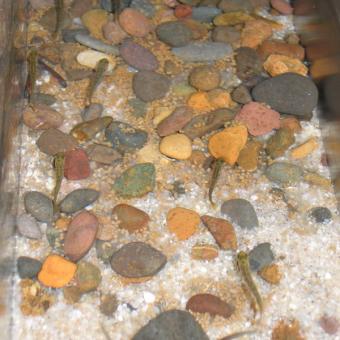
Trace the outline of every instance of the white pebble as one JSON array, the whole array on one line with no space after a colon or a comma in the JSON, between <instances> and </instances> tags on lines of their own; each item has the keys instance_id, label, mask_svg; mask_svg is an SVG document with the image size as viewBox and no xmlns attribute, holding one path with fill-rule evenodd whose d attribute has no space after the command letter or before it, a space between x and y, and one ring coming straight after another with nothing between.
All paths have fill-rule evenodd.
<instances>
[{"instance_id":1,"label":"white pebble","mask_svg":"<svg viewBox=\"0 0 340 340\"><path fill-rule=\"evenodd\" d=\"M150 304L154 302L155 300L155 295L150 292L146 292L148 291L144 292L143 293L144 301L148 304Z\"/></svg>"}]
</instances>

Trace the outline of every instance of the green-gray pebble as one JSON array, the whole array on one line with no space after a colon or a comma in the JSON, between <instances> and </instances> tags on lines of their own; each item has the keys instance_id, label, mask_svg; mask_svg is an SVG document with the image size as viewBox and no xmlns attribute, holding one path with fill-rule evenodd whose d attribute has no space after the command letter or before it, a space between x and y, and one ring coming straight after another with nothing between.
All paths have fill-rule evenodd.
<instances>
[{"instance_id":1,"label":"green-gray pebble","mask_svg":"<svg viewBox=\"0 0 340 340\"><path fill-rule=\"evenodd\" d=\"M91 263L89 262L83 261L79 263L78 263L76 272L75 277L77 284L77 285L82 293L86 293L97 289L97 288L101 282L102 276L101 278L101 273L98 267Z\"/></svg>"},{"instance_id":2,"label":"green-gray pebble","mask_svg":"<svg viewBox=\"0 0 340 340\"><path fill-rule=\"evenodd\" d=\"M24 198L24 204L26 211L39 221L44 222L51 222L53 218L53 203L51 199L47 196L39 192L35 191L30 191L25 193Z\"/></svg>"},{"instance_id":3,"label":"green-gray pebble","mask_svg":"<svg viewBox=\"0 0 340 340\"><path fill-rule=\"evenodd\" d=\"M276 162L267 167L266 171L265 169L265 174L268 179L276 183L281 184L293 184L298 182L302 180L303 175L303 171L299 166L292 164L284 162Z\"/></svg>"},{"instance_id":4,"label":"green-gray pebble","mask_svg":"<svg viewBox=\"0 0 340 340\"><path fill-rule=\"evenodd\" d=\"M41 269L42 265L40 261L33 258L28 257L24 256L22 256L17 259L17 267L18 273L21 279L30 278L35 278Z\"/></svg>"},{"instance_id":5,"label":"green-gray pebble","mask_svg":"<svg viewBox=\"0 0 340 340\"><path fill-rule=\"evenodd\" d=\"M75 190L70 193L61 201L60 206L60 211L66 213L73 213L78 211L82 209L96 201L99 197L100 193L93 189L84 188L86 189L79 189Z\"/></svg>"}]
</instances>

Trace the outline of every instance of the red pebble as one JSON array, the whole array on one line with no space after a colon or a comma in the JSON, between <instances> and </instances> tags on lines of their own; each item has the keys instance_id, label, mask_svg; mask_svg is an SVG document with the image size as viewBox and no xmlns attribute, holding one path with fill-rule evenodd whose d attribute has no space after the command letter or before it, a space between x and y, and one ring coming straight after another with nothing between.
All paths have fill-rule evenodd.
<instances>
[{"instance_id":1,"label":"red pebble","mask_svg":"<svg viewBox=\"0 0 340 340\"><path fill-rule=\"evenodd\" d=\"M280 129L280 115L278 112L271 109L262 104L255 102L250 102L244 106L236 116L235 119L240 122L244 123L247 127L250 134L254 136L258 136L263 135L270 132L274 129Z\"/></svg>"},{"instance_id":2,"label":"red pebble","mask_svg":"<svg viewBox=\"0 0 340 340\"><path fill-rule=\"evenodd\" d=\"M188 18L192 13L192 7L188 5L187 5L179 4L181 5L176 6L174 13L175 17L180 18L178 19L184 18Z\"/></svg>"},{"instance_id":3,"label":"red pebble","mask_svg":"<svg viewBox=\"0 0 340 340\"><path fill-rule=\"evenodd\" d=\"M289 15L293 13L293 9L289 3L283 0L271 0L271 6L275 9L282 14L287 15Z\"/></svg>"},{"instance_id":4,"label":"red pebble","mask_svg":"<svg viewBox=\"0 0 340 340\"><path fill-rule=\"evenodd\" d=\"M88 157L84 150L80 149L77 149L69 151L65 153L64 176L69 180L79 180L84 179L90 176L90 166Z\"/></svg>"}]
</instances>

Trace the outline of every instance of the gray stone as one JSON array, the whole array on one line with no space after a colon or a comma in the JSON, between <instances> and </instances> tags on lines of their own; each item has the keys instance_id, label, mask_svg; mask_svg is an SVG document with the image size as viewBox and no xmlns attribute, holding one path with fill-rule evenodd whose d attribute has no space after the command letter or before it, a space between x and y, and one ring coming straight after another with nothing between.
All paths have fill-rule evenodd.
<instances>
[{"instance_id":1,"label":"gray stone","mask_svg":"<svg viewBox=\"0 0 340 340\"><path fill-rule=\"evenodd\" d=\"M96 240L95 245L96 253L97 257L105 263L109 263L112 256L118 249L118 245L111 242L99 240Z\"/></svg>"},{"instance_id":2,"label":"gray stone","mask_svg":"<svg viewBox=\"0 0 340 340\"><path fill-rule=\"evenodd\" d=\"M268 179L274 182L281 184L293 184L298 182L302 180L303 175L303 171L302 170L299 166L292 164L284 162L277 162L273 163L265 170L265 174Z\"/></svg>"},{"instance_id":3,"label":"gray stone","mask_svg":"<svg viewBox=\"0 0 340 340\"><path fill-rule=\"evenodd\" d=\"M111 0L100 0L100 4L102 8L109 12L114 12L115 9L113 5L115 3ZM130 0L121 0L120 3L120 11L121 11L125 8L130 7L132 1Z\"/></svg>"},{"instance_id":4,"label":"gray stone","mask_svg":"<svg viewBox=\"0 0 340 340\"><path fill-rule=\"evenodd\" d=\"M222 59L226 57L231 55L233 51L231 46L228 44L217 42L194 42L186 46L173 48L172 51L176 56L184 61L189 62L208 62L217 60Z\"/></svg>"},{"instance_id":5,"label":"gray stone","mask_svg":"<svg viewBox=\"0 0 340 340\"><path fill-rule=\"evenodd\" d=\"M103 105L99 103L93 103L88 106L84 108L85 109L81 112L81 116L83 120L84 121L89 121L100 117L104 109Z\"/></svg>"},{"instance_id":6,"label":"gray stone","mask_svg":"<svg viewBox=\"0 0 340 340\"><path fill-rule=\"evenodd\" d=\"M85 34L76 34L75 36L75 40L79 43L92 49L105 53L117 56L118 54L119 56L119 51L118 47L111 45L105 43L100 40Z\"/></svg>"},{"instance_id":7,"label":"gray stone","mask_svg":"<svg viewBox=\"0 0 340 340\"><path fill-rule=\"evenodd\" d=\"M221 0L218 6L219 8L225 12L244 11L249 11L253 10L253 7L250 1L248 0Z\"/></svg>"},{"instance_id":8,"label":"gray stone","mask_svg":"<svg viewBox=\"0 0 340 340\"><path fill-rule=\"evenodd\" d=\"M17 218L17 228L20 234L25 237L32 239L41 239L42 235L41 231L35 219L31 216L27 214L23 214L18 217Z\"/></svg>"},{"instance_id":9,"label":"gray stone","mask_svg":"<svg viewBox=\"0 0 340 340\"><path fill-rule=\"evenodd\" d=\"M237 224L242 228L247 229L252 229L259 226L257 215L254 208L250 202L244 199L233 199L226 201L222 204L221 209L221 213L228 215L231 220Z\"/></svg>"},{"instance_id":10,"label":"gray stone","mask_svg":"<svg viewBox=\"0 0 340 340\"><path fill-rule=\"evenodd\" d=\"M295 73L287 73L265 80L256 85L252 92L253 97L256 101L266 103L273 109L281 113L292 114L302 118L310 116L310 114L316 106L318 101L318 89L312 80L308 77L302 76Z\"/></svg>"},{"instance_id":11,"label":"gray stone","mask_svg":"<svg viewBox=\"0 0 340 340\"><path fill-rule=\"evenodd\" d=\"M93 144L88 146L86 151L89 159L96 162L104 164L111 165L118 161L122 160L122 155L118 152L110 147L104 145L98 144Z\"/></svg>"},{"instance_id":12,"label":"gray stone","mask_svg":"<svg viewBox=\"0 0 340 340\"><path fill-rule=\"evenodd\" d=\"M147 104L143 101L138 98L132 98L128 100L128 104L132 107L133 111L132 110L132 115L137 118L141 118L145 117L147 110Z\"/></svg>"},{"instance_id":13,"label":"gray stone","mask_svg":"<svg viewBox=\"0 0 340 340\"><path fill-rule=\"evenodd\" d=\"M178 47L185 46L191 41L192 37L192 31L184 24L180 21L172 21L166 22L161 24L156 27L156 32L158 39L172 47Z\"/></svg>"},{"instance_id":14,"label":"gray stone","mask_svg":"<svg viewBox=\"0 0 340 340\"><path fill-rule=\"evenodd\" d=\"M44 222L51 222L53 218L53 203L51 199L47 196L39 192L35 191L30 191L25 193L24 198L24 204L26 211L39 221Z\"/></svg>"},{"instance_id":15,"label":"gray stone","mask_svg":"<svg viewBox=\"0 0 340 340\"><path fill-rule=\"evenodd\" d=\"M213 31L212 32L212 40L216 42L228 43L231 44L236 43L240 41L241 35L240 31L235 28L236 27L228 26L218 26L220 27L215 27Z\"/></svg>"},{"instance_id":16,"label":"gray stone","mask_svg":"<svg viewBox=\"0 0 340 340\"><path fill-rule=\"evenodd\" d=\"M132 0L130 7L138 10L143 13L146 17L151 18L155 15L155 8L153 4L148 0Z\"/></svg>"},{"instance_id":17,"label":"gray stone","mask_svg":"<svg viewBox=\"0 0 340 340\"><path fill-rule=\"evenodd\" d=\"M318 223L324 223L328 222L332 220L332 216L331 212L328 208L324 207L316 207L312 209L311 208L310 213L311 217Z\"/></svg>"},{"instance_id":18,"label":"gray stone","mask_svg":"<svg viewBox=\"0 0 340 340\"><path fill-rule=\"evenodd\" d=\"M241 85L235 89L232 93L232 99L236 102L242 104L246 104L253 100L252 99L251 95L248 89L248 88L243 85Z\"/></svg>"},{"instance_id":19,"label":"gray stone","mask_svg":"<svg viewBox=\"0 0 340 340\"><path fill-rule=\"evenodd\" d=\"M89 33L89 32L84 26L83 28L67 29L62 30L62 37L64 42L69 43L74 43L78 41L74 38L77 34L81 34L88 35Z\"/></svg>"},{"instance_id":20,"label":"gray stone","mask_svg":"<svg viewBox=\"0 0 340 340\"><path fill-rule=\"evenodd\" d=\"M35 278L41 269L42 265L40 261L33 258L28 257L24 256L22 256L17 259L17 267L18 273L21 279L30 278Z\"/></svg>"},{"instance_id":21,"label":"gray stone","mask_svg":"<svg viewBox=\"0 0 340 340\"><path fill-rule=\"evenodd\" d=\"M211 7L206 7L200 6L202 7L194 7L192 11L192 16L190 17L194 20L202 22L209 23L213 20L215 16L221 13L221 10L217 8Z\"/></svg>"},{"instance_id":22,"label":"gray stone","mask_svg":"<svg viewBox=\"0 0 340 340\"><path fill-rule=\"evenodd\" d=\"M250 269L253 271L259 271L272 263L274 259L274 255L271 249L271 244L267 242L259 244L250 251L248 255L249 257L249 261Z\"/></svg>"},{"instance_id":23,"label":"gray stone","mask_svg":"<svg viewBox=\"0 0 340 340\"><path fill-rule=\"evenodd\" d=\"M89 189L85 188L87 189L77 189L68 194L61 202L60 204L60 208L61 212L68 213L73 213L82 209L96 201L99 197L100 193L97 191L93 189Z\"/></svg>"}]
</instances>

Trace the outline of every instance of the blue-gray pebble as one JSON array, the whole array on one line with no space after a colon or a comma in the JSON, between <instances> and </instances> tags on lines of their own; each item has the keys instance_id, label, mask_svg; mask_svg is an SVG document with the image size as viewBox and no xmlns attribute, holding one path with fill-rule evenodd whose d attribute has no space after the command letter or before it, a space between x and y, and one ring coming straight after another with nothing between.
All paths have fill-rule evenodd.
<instances>
[{"instance_id":1,"label":"blue-gray pebble","mask_svg":"<svg viewBox=\"0 0 340 340\"><path fill-rule=\"evenodd\" d=\"M301 179L302 181L303 171L299 166L292 164L284 162L274 162L276 163L272 163L265 171L265 174L268 179L274 182L281 184L293 184L299 182Z\"/></svg>"},{"instance_id":2,"label":"blue-gray pebble","mask_svg":"<svg viewBox=\"0 0 340 340\"><path fill-rule=\"evenodd\" d=\"M28 257L24 256L20 256L17 260L17 267L18 273L21 279L30 278L30 279L35 278L40 271L42 266L42 264L40 261L33 258Z\"/></svg>"},{"instance_id":3,"label":"blue-gray pebble","mask_svg":"<svg viewBox=\"0 0 340 340\"><path fill-rule=\"evenodd\" d=\"M161 24L156 27L156 32L158 39L170 46L174 47L178 47L185 46L191 41L193 35L191 30L183 23L180 21L172 21L170 22L166 22Z\"/></svg>"},{"instance_id":4,"label":"blue-gray pebble","mask_svg":"<svg viewBox=\"0 0 340 340\"><path fill-rule=\"evenodd\" d=\"M215 16L216 16L221 13L221 10L217 8L213 7L208 7L203 6L199 7L194 7L192 11L192 19L198 21L206 23L211 23Z\"/></svg>"},{"instance_id":5,"label":"blue-gray pebble","mask_svg":"<svg viewBox=\"0 0 340 340\"><path fill-rule=\"evenodd\" d=\"M272 263L274 259L274 255L271 249L271 244L267 242L259 244L250 251L248 255L249 257L249 261L250 269L253 271L258 271Z\"/></svg>"},{"instance_id":6,"label":"blue-gray pebble","mask_svg":"<svg viewBox=\"0 0 340 340\"><path fill-rule=\"evenodd\" d=\"M100 40L85 34L76 34L75 36L75 40L79 43L83 45L104 53L115 55L119 55L119 51L118 47L111 45L105 43Z\"/></svg>"},{"instance_id":7,"label":"blue-gray pebble","mask_svg":"<svg viewBox=\"0 0 340 340\"><path fill-rule=\"evenodd\" d=\"M30 191L25 193L24 198L24 204L26 211L39 221L44 222L51 222L53 218L53 204L51 199L47 196L39 192L35 191Z\"/></svg>"},{"instance_id":8,"label":"blue-gray pebble","mask_svg":"<svg viewBox=\"0 0 340 340\"><path fill-rule=\"evenodd\" d=\"M86 189L77 189L68 194L61 202L60 205L60 211L66 213L73 213L82 209L96 201L99 197L100 193L93 189L84 188Z\"/></svg>"},{"instance_id":9,"label":"blue-gray pebble","mask_svg":"<svg viewBox=\"0 0 340 340\"><path fill-rule=\"evenodd\" d=\"M332 220L332 214L331 212L328 208L324 207L316 207L312 209L311 208L310 214L314 219L317 223L326 223Z\"/></svg>"}]
</instances>

